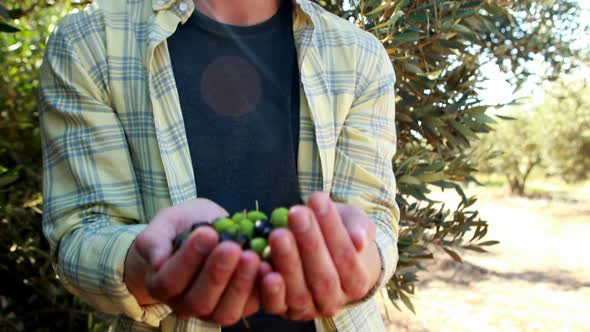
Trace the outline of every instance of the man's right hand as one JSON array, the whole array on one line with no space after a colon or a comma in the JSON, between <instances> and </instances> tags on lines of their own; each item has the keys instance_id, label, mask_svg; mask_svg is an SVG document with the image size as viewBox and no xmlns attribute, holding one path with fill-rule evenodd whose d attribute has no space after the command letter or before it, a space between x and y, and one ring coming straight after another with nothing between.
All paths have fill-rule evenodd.
<instances>
[{"instance_id":1,"label":"man's right hand","mask_svg":"<svg viewBox=\"0 0 590 332\"><path fill-rule=\"evenodd\" d=\"M237 244L230 242L218 243L218 235L211 227L201 227L194 231L179 250L173 254L173 240L178 234L187 229L195 222L205 220L209 221L228 214L224 209L210 200L196 199L176 206L161 210L148 226L137 238L129 251L125 265L125 284L141 305L164 303L170 306L180 318L194 317L224 325L231 325L241 318L255 313L259 308L259 300L255 290L255 283L261 260L254 252L248 251L243 252Z\"/></svg>"}]
</instances>

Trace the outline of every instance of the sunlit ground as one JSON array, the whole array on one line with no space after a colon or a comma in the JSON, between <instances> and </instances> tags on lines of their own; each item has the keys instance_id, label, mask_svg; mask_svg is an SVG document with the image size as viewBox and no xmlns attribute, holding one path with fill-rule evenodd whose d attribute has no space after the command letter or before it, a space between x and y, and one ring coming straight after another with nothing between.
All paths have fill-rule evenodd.
<instances>
[{"instance_id":1,"label":"sunlit ground","mask_svg":"<svg viewBox=\"0 0 590 332\"><path fill-rule=\"evenodd\" d=\"M384 317L389 316L389 331L590 331L590 197L590 185L562 186L538 181L532 184L532 191L537 193L551 191L553 198L536 198L532 199L512 197L502 188L470 189L469 194L477 194L480 198L476 206L490 223L488 239L500 240L501 244L490 248L490 254L463 252L464 264L458 264L445 257L444 253L437 252L439 259L429 265L430 271L421 274L421 281L413 301L417 312L417 316L406 310L400 312L392 306L382 306ZM437 195L442 198L449 196Z\"/></svg>"}]
</instances>

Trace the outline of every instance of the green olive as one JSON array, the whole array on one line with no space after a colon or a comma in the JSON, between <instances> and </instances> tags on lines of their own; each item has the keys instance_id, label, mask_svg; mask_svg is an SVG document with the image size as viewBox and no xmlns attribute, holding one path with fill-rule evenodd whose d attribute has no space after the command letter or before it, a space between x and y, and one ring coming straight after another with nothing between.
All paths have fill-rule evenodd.
<instances>
[{"instance_id":1,"label":"green olive","mask_svg":"<svg viewBox=\"0 0 590 332\"><path fill-rule=\"evenodd\" d=\"M263 252L265 248L266 246L267 248L267 243L266 239L258 237L259 238L255 238L250 241L250 248L260 256L262 257Z\"/></svg>"},{"instance_id":2,"label":"green olive","mask_svg":"<svg viewBox=\"0 0 590 332\"><path fill-rule=\"evenodd\" d=\"M241 221L246 217L244 213L240 212L236 212L232 217L232 220L236 223L240 222Z\"/></svg>"},{"instance_id":3,"label":"green olive","mask_svg":"<svg viewBox=\"0 0 590 332\"><path fill-rule=\"evenodd\" d=\"M230 235L235 236L238 232L240 228L240 226L234 223L232 223L232 224L228 226L226 230Z\"/></svg>"},{"instance_id":4,"label":"green olive","mask_svg":"<svg viewBox=\"0 0 590 332\"><path fill-rule=\"evenodd\" d=\"M281 207L274 210L271 215L271 222L273 226L273 227L277 228L282 227L287 227L288 225L288 215L289 211L286 207Z\"/></svg>"},{"instance_id":5,"label":"green olive","mask_svg":"<svg viewBox=\"0 0 590 332\"><path fill-rule=\"evenodd\" d=\"M251 211L247 213L247 218L253 221L261 220L265 220L269 218L263 212L259 211Z\"/></svg>"},{"instance_id":6,"label":"green olive","mask_svg":"<svg viewBox=\"0 0 590 332\"><path fill-rule=\"evenodd\" d=\"M231 219L227 218L223 217L225 218L219 218L213 221L213 226L218 233L221 233L226 230L232 225L234 225L234 223Z\"/></svg>"},{"instance_id":7,"label":"green olive","mask_svg":"<svg viewBox=\"0 0 590 332\"><path fill-rule=\"evenodd\" d=\"M253 237L254 231L254 223L250 220L246 218L247 219L242 219L240 222L240 232L246 236L250 239Z\"/></svg>"},{"instance_id":8,"label":"green olive","mask_svg":"<svg viewBox=\"0 0 590 332\"><path fill-rule=\"evenodd\" d=\"M264 249L263 249L261 258L265 261L270 261L272 257L271 254L271 247L267 245Z\"/></svg>"}]
</instances>

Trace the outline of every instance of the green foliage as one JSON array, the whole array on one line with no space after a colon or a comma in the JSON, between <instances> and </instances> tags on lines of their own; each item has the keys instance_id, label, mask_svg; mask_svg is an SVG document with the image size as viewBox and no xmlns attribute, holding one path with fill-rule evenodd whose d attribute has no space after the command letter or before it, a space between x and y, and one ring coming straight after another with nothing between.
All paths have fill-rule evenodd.
<instances>
[{"instance_id":1,"label":"green foliage","mask_svg":"<svg viewBox=\"0 0 590 332\"><path fill-rule=\"evenodd\" d=\"M460 187L467 182L474 181L475 163L469 149L478 136L489 133L495 121L478 94L478 84L485 79L479 69L486 62L497 63L504 72L512 74L512 82L516 88L533 74L543 79L553 79L574 67L581 54L571 44L577 35L589 31L578 18L580 9L575 1L506 1L378 0L338 1L318 0L321 5L372 33L382 42L391 58L397 75L397 123L399 150L393 166L398 179L398 202L401 208L401 230L399 241L400 262L395 276L387 286L390 299L399 299L412 310L409 294L413 294L418 272L422 267L420 260L433 258L431 247L440 246L455 260L461 260L455 249L467 249L481 252L490 241L480 242L487 231L487 223L479 218L478 213L469 209L476 199L466 197ZM463 201L457 208L447 209L439 203L432 201L427 197L433 187L456 191ZM543 72L531 64L531 59L548 64Z\"/></svg>"},{"instance_id":2,"label":"green foliage","mask_svg":"<svg viewBox=\"0 0 590 332\"><path fill-rule=\"evenodd\" d=\"M5 21L11 19L10 14L6 8L0 4L0 32L4 32L11 33L19 31L19 29L11 25L6 23Z\"/></svg>"},{"instance_id":3,"label":"green foliage","mask_svg":"<svg viewBox=\"0 0 590 332\"><path fill-rule=\"evenodd\" d=\"M54 4L50 2L22 1L3 1L0 10L1 22L8 22L7 16L13 21L8 25L17 27L20 31L16 33L0 33L0 120L0 271L4 279L0 286L0 331L28 331L47 330L51 327L60 330L81 330L92 329L104 323L94 321L95 315L88 316L89 309L66 291L58 280L51 266L48 242L42 237L41 222L41 156L36 105L39 68L44 50L44 44L50 30L61 16L72 7L68 4Z\"/></svg>"},{"instance_id":4,"label":"green foliage","mask_svg":"<svg viewBox=\"0 0 590 332\"><path fill-rule=\"evenodd\" d=\"M547 156L546 171L548 175L556 176L570 183L582 181L590 178L590 88L587 81L579 81L556 85L549 91L549 95L542 109L538 110L542 112L545 125Z\"/></svg>"},{"instance_id":5,"label":"green foliage","mask_svg":"<svg viewBox=\"0 0 590 332\"><path fill-rule=\"evenodd\" d=\"M534 100L527 100L522 106L512 108L510 115L517 120L499 122L493 133L484 136L474 152L478 156L483 156L479 170L486 173L493 173L505 176L512 192L524 196L526 183L533 169L539 169L547 175L557 177L567 182L582 181L590 177L590 89L585 82L569 78L574 82L565 83L561 81L548 85L544 102L535 108L526 109L524 105L533 104Z\"/></svg>"},{"instance_id":6,"label":"green foliage","mask_svg":"<svg viewBox=\"0 0 590 332\"><path fill-rule=\"evenodd\" d=\"M477 86L483 79L479 68L486 61L496 62L504 70L512 73L516 86L530 75L529 59L541 59L549 64L540 77L553 78L575 65L578 54L569 46L578 26L576 4L570 1L519 1L366 0L362 1L319 1L323 6L374 34L384 45L393 62L398 77L397 106L399 153L393 166L400 182L398 199L402 214L399 242L400 258L398 272L388 285L389 296L410 307L421 259L433 259L432 246L441 246L455 260L461 261L458 249L481 251L493 242L483 240L488 226L470 207L476 199L465 195L460 187L467 181L473 181L474 163L467 149L479 134L488 134L494 121L478 96ZM47 244L41 235L40 146L35 105L38 83L38 70L48 33L66 12L89 1L45 0L2 1L0 15L0 69L0 251L0 271L7 277L0 287L0 330L46 330L50 327L65 330L104 330L104 317L97 317L62 288L51 269ZM463 202L451 210L428 198L432 186L458 192ZM7 32L6 26L17 27L21 32Z\"/></svg>"},{"instance_id":7,"label":"green foliage","mask_svg":"<svg viewBox=\"0 0 590 332\"><path fill-rule=\"evenodd\" d=\"M534 111L530 110L513 115L514 119L501 122L496 126L494 132L483 137L475 150L474 155L481 156L480 163L485 164L478 168L481 172L496 173L505 177L512 193L521 196L525 194L525 185L532 171L540 166L543 159L543 153L546 131L545 125Z\"/></svg>"}]
</instances>

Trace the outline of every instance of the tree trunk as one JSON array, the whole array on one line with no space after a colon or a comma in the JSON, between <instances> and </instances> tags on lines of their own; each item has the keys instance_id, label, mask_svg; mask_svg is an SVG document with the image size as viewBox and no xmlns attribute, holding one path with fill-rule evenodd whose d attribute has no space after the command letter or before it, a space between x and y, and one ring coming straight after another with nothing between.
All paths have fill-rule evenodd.
<instances>
[{"instance_id":1,"label":"tree trunk","mask_svg":"<svg viewBox=\"0 0 590 332\"><path fill-rule=\"evenodd\" d=\"M514 176L510 178L509 179L509 186L511 194L519 196L524 196L525 194L525 182L518 178L518 176Z\"/></svg>"}]
</instances>

